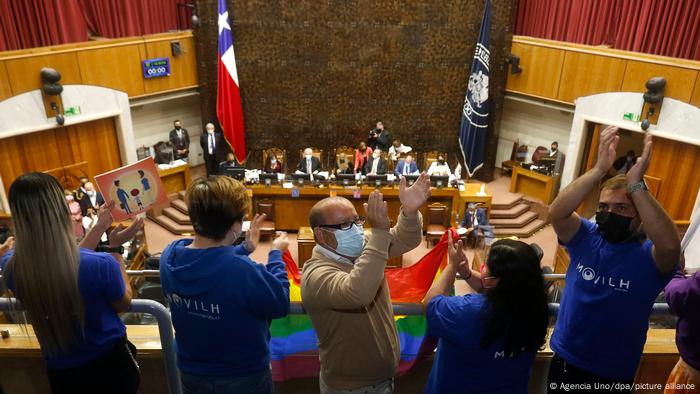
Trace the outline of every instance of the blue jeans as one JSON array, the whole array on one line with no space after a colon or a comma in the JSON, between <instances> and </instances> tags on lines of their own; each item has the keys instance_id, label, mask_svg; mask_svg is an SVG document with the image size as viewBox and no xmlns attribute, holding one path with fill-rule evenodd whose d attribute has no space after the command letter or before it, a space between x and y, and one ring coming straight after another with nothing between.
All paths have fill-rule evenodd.
<instances>
[{"instance_id":1,"label":"blue jeans","mask_svg":"<svg viewBox=\"0 0 700 394\"><path fill-rule=\"evenodd\" d=\"M270 370L266 370L256 374L243 377L206 376L191 375L181 371L181 380L184 394L274 394L274 385Z\"/></svg>"}]
</instances>

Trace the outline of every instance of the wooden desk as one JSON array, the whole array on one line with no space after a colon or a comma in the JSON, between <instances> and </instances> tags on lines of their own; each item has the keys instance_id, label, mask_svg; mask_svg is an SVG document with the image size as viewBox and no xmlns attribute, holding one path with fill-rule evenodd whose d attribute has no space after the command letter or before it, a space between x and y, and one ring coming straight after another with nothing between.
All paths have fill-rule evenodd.
<instances>
[{"instance_id":1,"label":"wooden desk","mask_svg":"<svg viewBox=\"0 0 700 394\"><path fill-rule=\"evenodd\" d=\"M510 193L521 193L525 195L540 199L544 203L548 205L553 201L558 191L559 181L559 177L554 177L546 175L520 167L515 167L511 178Z\"/></svg>"},{"instance_id":2,"label":"wooden desk","mask_svg":"<svg viewBox=\"0 0 700 394\"><path fill-rule=\"evenodd\" d=\"M299 227L297 242L298 248L298 261L297 263L300 269L306 261L310 259L314 247L316 246L313 233L310 227ZM387 266L395 267L399 268L402 267L402 254L400 256L388 259L387 262ZM364 235L369 236L372 231L366 227Z\"/></svg>"},{"instance_id":3,"label":"wooden desk","mask_svg":"<svg viewBox=\"0 0 700 394\"><path fill-rule=\"evenodd\" d=\"M294 187L298 192L298 197L292 197L292 189L283 188L275 185L268 187L260 185L253 185L248 187L252 198L252 209L255 210L258 201L266 199L272 201L274 206L274 217L277 230L295 231L302 227L308 226L308 213L315 203L324 198L334 195L345 197L353 203L359 215L364 215L363 203L367 201L369 194L376 188L367 186L346 188L335 186L318 188L314 187ZM449 214L444 225L450 226L460 208L460 201L462 197L458 189L452 188L433 188L428 204L438 202L447 206ZM400 211L399 188L394 186L380 188L387 204L390 217L394 223ZM427 205L420 209L424 218L424 223L427 223L426 217ZM359 198L354 197L354 190L360 190Z\"/></svg>"},{"instance_id":4,"label":"wooden desk","mask_svg":"<svg viewBox=\"0 0 700 394\"><path fill-rule=\"evenodd\" d=\"M191 182L191 178L189 166L187 164L163 170L158 170L161 180L168 195L187 189L187 188Z\"/></svg>"}]
</instances>

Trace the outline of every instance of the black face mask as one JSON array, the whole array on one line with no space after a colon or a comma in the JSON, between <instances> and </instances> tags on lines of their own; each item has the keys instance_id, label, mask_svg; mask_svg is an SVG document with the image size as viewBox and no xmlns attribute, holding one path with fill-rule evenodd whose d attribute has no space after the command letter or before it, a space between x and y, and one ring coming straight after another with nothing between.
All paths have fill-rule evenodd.
<instances>
[{"instance_id":1,"label":"black face mask","mask_svg":"<svg viewBox=\"0 0 700 394\"><path fill-rule=\"evenodd\" d=\"M445 160L438 160L438 164L440 165L444 165L445 164Z\"/></svg>"},{"instance_id":2,"label":"black face mask","mask_svg":"<svg viewBox=\"0 0 700 394\"><path fill-rule=\"evenodd\" d=\"M175 126L176 131L177 130L180 130L181 128L181 126Z\"/></svg>"},{"instance_id":3,"label":"black face mask","mask_svg":"<svg viewBox=\"0 0 700 394\"><path fill-rule=\"evenodd\" d=\"M630 230L630 225L633 217L628 217L610 212L597 211L596 214L596 223L597 223L602 236L607 241L613 243L620 243L630 239L634 232L635 231Z\"/></svg>"}]
</instances>

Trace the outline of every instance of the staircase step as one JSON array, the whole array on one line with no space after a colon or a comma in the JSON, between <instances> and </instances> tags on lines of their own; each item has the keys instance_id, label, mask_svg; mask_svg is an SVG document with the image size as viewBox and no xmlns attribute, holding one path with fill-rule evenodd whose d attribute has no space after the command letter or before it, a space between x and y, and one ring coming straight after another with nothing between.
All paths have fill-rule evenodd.
<instances>
[{"instance_id":1,"label":"staircase step","mask_svg":"<svg viewBox=\"0 0 700 394\"><path fill-rule=\"evenodd\" d=\"M543 228L546 224L543 220L539 219L535 219L523 227L519 228L504 227L498 228L494 228L493 232L494 232L495 237L506 237L515 236L521 238L526 238L531 236L538 231Z\"/></svg>"},{"instance_id":2,"label":"staircase step","mask_svg":"<svg viewBox=\"0 0 700 394\"><path fill-rule=\"evenodd\" d=\"M495 218L490 220L489 224L497 228L505 227L508 228L521 228L525 226L529 223L538 218L538 214L533 211L528 211L523 214L515 218Z\"/></svg>"},{"instance_id":3,"label":"staircase step","mask_svg":"<svg viewBox=\"0 0 700 394\"><path fill-rule=\"evenodd\" d=\"M190 235L194 234L194 228L190 225L185 225L179 224L168 217L164 215L160 215L151 218L153 221L172 233L178 235Z\"/></svg>"},{"instance_id":4,"label":"staircase step","mask_svg":"<svg viewBox=\"0 0 700 394\"><path fill-rule=\"evenodd\" d=\"M500 193L493 196L492 205L492 209L508 209L513 207L518 204L523 197L523 194L519 193L504 193L502 194Z\"/></svg>"},{"instance_id":5,"label":"staircase step","mask_svg":"<svg viewBox=\"0 0 700 394\"><path fill-rule=\"evenodd\" d=\"M171 207L172 207L176 209L182 213L186 215L188 215L188 210L187 205L184 200L178 199L180 200L175 200L171 201Z\"/></svg>"},{"instance_id":6,"label":"staircase step","mask_svg":"<svg viewBox=\"0 0 700 394\"><path fill-rule=\"evenodd\" d=\"M492 219L512 218L516 218L521 215L530 210L530 206L524 203L520 203L508 209L492 209L489 218Z\"/></svg>"},{"instance_id":7,"label":"staircase step","mask_svg":"<svg viewBox=\"0 0 700 394\"><path fill-rule=\"evenodd\" d=\"M178 192L178 198L184 201L185 200L186 192L187 191L183 190Z\"/></svg>"},{"instance_id":8,"label":"staircase step","mask_svg":"<svg viewBox=\"0 0 700 394\"><path fill-rule=\"evenodd\" d=\"M182 212L178 209L171 207L164 208L163 214L171 219L177 223L183 225L191 225L191 221L188 215Z\"/></svg>"}]
</instances>

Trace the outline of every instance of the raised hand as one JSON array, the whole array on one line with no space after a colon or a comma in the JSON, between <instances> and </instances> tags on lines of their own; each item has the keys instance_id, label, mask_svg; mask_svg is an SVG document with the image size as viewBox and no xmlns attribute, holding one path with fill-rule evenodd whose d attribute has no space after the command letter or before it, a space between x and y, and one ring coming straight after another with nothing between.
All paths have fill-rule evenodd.
<instances>
[{"instance_id":1,"label":"raised hand","mask_svg":"<svg viewBox=\"0 0 700 394\"><path fill-rule=\"evenodd\" d=\"M605 173L609 170L616 158L616 151L619 140L619 134L617 136L618 128L614 126L608 126L601 132L598 150L598 158L595 167Z\"/></svg>"},{"instance_id":2,"label":"raised hand","mask_svg":"<svg viewBox=\"0 0 700 394\"><path fill-rule=\"evenodd\" d=\"M388 214L387 203L383 200L383 196L379 191L375 190L369 195L368 202L364 204L364 208L366 216L371 226L378 229L389 230L390 226L390 221Z\"/></svg>"},{"instance_id":3,"label":"raised hand","mask_svg":"<svg viewBox=\"0 0 700 394\"><path fill-rule=\"evenodd\" d=\"M107 204L103 204L98 210L97 215L98 220L95 226L102 230L102 232L106 231L111 225L113 221L113 216L112 218L111 211L115 205L115 201L111 201Z\"/></svg>"},{"instance_id":4,"label":"raised hand","mask_svg":"<svg viewBox=\"0 0 700 394\"><path fill-rule=\"evenodd\" d=\"M652 135L647 132L644 138L644 146L643 151L641 156L627 173L626 177L628 184L633 184L641 182L650 162L652 154Z\"/></svg>"},{"instance_id":5,"label":"raised hand","mask_svg":"<svg viewBox=\"0 0 700 394\"><path fill-rule=\"evenodd\" d=\"M108 235L109 248L113 248L118 247L131 240L144 225L144 219L141 217L137 217L132 223L129 227L124 227L121 223L116 226Z\"/></svg>"},{"instance_id":6,"label":"raised hand","mask_svg":"<svg viewBox=\"0 0 700 394\"><path fill-rule=\"evenodd\" d=\"M463 250L463 243L461 239L454 241L452 231L449 231L448 234L449 241L448 242L448 258L449 264L453 265L457 272L461 272L463 269L468 268L468 260Z\"/></svg>"},{"instance_id":7,"label":"raised hand","mask_svg":"<svg viewBox=\"0 0 700 394\"><path fill-rule=\"evenodd\" d=\"M415 214L427 201L431 194L430 187L430 178L424 171L416 180L411 187L406 188L406 178L402 176L399 186L399 197L402 205L402 209L405 214Z\"/></svg>"},{"instance_id":8,"label":"raised hand","mask_svg":"<svg viewBox=\"0 0 700 394\"><path fill-rule=\"evenodd\" d=\"M245 248L251 253L256 249L259 243L260 237L260 228L263 222L266 218L266 214L256 214L250 224L249 230L247 231L244 243Z\"/></svg>"},{"instance_id":9,"label":"raised hand","mask_svg":"<svg viewBox=\"0 0 700 394\"><path fill-rule=\"evenodd\" d=\"M0 258L1 258L10 250L14 247L14 237L10 236L11 237L8 237L4 243L0 245Z\"/></svg>"},{"instance_id":10,"label":"raised hand","mask_svg":"<svg viewBox=\"0 0 700 394\"><path fill-rule=\"evenodd\" d=\"M289 240L286 232L277 232L277 236L273 241L272 246L272 250L278 250L283 252L287 250L289 245Z\"/></svg>"}]
</instances>

